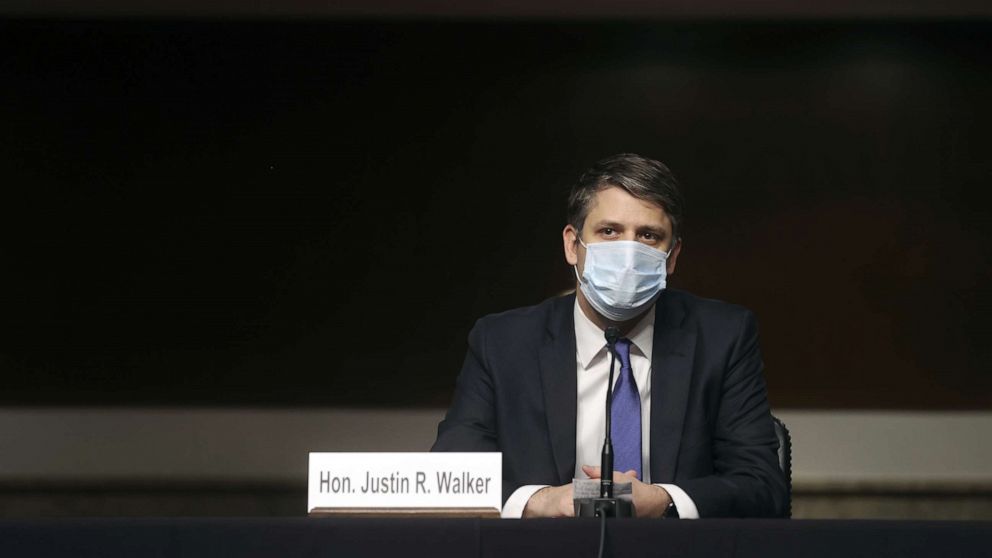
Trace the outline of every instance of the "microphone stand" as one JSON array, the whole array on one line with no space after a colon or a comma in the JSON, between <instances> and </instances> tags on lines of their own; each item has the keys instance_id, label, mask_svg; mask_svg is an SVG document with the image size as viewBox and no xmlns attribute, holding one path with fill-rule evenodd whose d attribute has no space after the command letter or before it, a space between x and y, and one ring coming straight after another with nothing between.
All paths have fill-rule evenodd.
<instances>
[{"instance_id":1,"label":"microphone stand","mask_svg":"<svg viewBox=\"0 0 992 558\"><path fill-rule=\"evenodd\" d=\"M605 428L605 437L601 457L600 493L598 498L582 498L574 501L576 517L634 517L634 507L631 501L614 497L614 484L612 476L614 464L614 458L611 434L611 422L613 395L613 385L616 354L615 345L619 337L619 329L613 326L606 329L605 335L611 358L606 401Z\"/></svg>"}]
</instances>

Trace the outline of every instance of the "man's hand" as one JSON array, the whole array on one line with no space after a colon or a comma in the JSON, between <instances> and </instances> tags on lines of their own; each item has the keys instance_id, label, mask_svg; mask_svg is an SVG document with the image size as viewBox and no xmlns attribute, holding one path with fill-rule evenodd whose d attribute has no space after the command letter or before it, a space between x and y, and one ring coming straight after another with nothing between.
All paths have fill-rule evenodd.
<instances>
[{"instance_id":1,"label":"man's hand","mask_svg":"<svg viewBox=\"0 0 992 558\"><path fill-rule=\"evenodd\" d=\"M632 483L632 491L634 504L637 517L651 517L655 518L662 517L671 501L671 497L665 489L659 486L644 483L636 478L636 471L630 470L623 473L614 471L613 476L614 483L628 482ZM600 467L583 465L583 472L592 479L600 479Z\"/></svg>"},{"instance_id":2,"label":"man's hand","mask_svg":"<svg viewBox=\"0 0 992 558\"><path fill-rule=\"evenodd\" d=\"M523 518L542 517L574 517L573 490L572 483L556 487L545 487L534 493L528 501L523 511Z\"/></svg>"}]
</instances>

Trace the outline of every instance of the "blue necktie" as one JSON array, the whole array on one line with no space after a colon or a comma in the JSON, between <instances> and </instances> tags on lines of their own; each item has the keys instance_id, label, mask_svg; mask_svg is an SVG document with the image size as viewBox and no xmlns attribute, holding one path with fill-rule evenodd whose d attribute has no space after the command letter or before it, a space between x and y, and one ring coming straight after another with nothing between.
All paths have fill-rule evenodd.
<instances>
[{"instance_id":1,"label":"blue necktie","mask_svg":"<svg viewBox=\"0 0 992 558\"><path fill-rule=\"evenodd\" d=\"M614 467L616 471L624 472L632 469L636 471L637 478L641 480L641 417L640 398L637 386L633 376L629 353L631 343L629 339L621 338L616 342L615 347L620 366L620 373L614 388L611 418L611 433L614 449Z\"/></svg>"}]
</instances>

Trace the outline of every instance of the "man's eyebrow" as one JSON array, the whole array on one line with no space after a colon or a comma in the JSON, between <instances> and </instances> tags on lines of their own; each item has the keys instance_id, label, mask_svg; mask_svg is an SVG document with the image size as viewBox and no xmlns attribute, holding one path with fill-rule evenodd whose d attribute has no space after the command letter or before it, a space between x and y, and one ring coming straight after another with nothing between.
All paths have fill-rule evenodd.
<instances>
[{"instance_id":1,"label":"man's eyebrow","mask_svg":"<svg viewBox=\"0 0 992 558\"><path fill-rule=\"evenodd\" d=\"M666 230L663 228L647 225L643 226L639 226L637 229L638 232L648 232L652 233L656 235L660 238L666 238L667 234Z\"/></svg>"},{"instance_id":2,"label":"man's eyebrow","mask_svg":"<svg viewBox=\"0 0 992 558\"><path fill-rule=\"evenodd\" d=\"M612 221L606 220L602 220L596 223L595 223L594 227L597 228L607 227L615 229L624 229L624 225L620 223Z\"/></svg>"}]
</instances>

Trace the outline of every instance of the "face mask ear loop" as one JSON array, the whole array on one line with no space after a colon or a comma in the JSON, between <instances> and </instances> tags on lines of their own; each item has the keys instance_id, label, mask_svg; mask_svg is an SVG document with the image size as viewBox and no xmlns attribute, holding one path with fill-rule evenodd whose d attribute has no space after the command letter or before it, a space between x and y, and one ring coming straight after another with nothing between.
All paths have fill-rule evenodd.
<instances>
[{"instance_id":1,"label":"face mask ear loop","mask_svg":"<svg viewBox=\"0 0 992 558\"><path fill-rule=\"evenodd\" d=\"M578 273L577 268L578 264L573 265L573 271L576 277L579 284L583 284L581 277ZM588 246L581 240L577 233L576 239L582 246L588 250ZM588 252L587 255L588 258Z\"/></svg>"}]
</instances>

